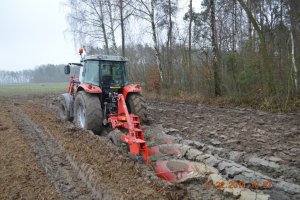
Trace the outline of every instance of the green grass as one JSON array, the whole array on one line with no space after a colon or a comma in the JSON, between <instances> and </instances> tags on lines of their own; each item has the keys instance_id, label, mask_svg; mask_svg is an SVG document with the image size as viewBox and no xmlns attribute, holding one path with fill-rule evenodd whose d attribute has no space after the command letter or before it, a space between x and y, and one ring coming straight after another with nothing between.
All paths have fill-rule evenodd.
<instances>
[{"instance_id":1,"label":"green grass","mask_svg":"<svg viewBox=\"0 0 300 200\"><path fill-rule=\"evenodd\" d=\"M34 83L30 84L25 84L5 85L0 85L0 97L6 96L23 95L43 94L54 93L60 93L67 92L68 83Z\"/></svg>"}]
</instances>

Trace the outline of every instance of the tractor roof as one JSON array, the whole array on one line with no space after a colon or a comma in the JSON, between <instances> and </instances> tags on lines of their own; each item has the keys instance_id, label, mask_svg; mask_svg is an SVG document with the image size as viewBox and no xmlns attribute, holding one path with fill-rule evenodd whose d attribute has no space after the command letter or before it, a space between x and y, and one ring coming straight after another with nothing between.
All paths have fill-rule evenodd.
<instances>
[{"instance_id":1,"label":"tractor roof","mask_svg":"<svg viewBox=\"0 0 300 200\"><path fill-rule=\"evenodd\" d=\"M104 55L88 55L90 56L86 56L83 60L97 60L112 61L116 61L121 62L119 61L123 62L121 61L125 62L129 60L128 59L124 57L120 56Z\"/></svg>"}]
</instances>

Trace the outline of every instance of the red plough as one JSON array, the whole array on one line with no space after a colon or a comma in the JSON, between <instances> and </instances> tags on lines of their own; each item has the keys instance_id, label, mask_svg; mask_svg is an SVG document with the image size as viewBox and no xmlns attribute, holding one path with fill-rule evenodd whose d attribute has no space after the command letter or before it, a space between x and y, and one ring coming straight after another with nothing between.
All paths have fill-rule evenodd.
<instances>
[{"instance_id":1,"label":"red plough","mask_svg":"<svg viewBox=\"0 0 300 200\"><path fill-rule=\"evenodd\" d=\"M112 128L124 128L128 130L130 134L121 134L120 136L121 140L129 145L129 149L131 154L138 156L140 152L143 156L145 160L147 165L149 166L150 162L149 160L148 147L146 143L144 133L142 130L139 117L133 114L129 114L125 101L123 94L119 94L118 97L118 113L116 114L110 114L109 119L108 117L108 122L111 123Z\"/></svg>"}]
</instances>

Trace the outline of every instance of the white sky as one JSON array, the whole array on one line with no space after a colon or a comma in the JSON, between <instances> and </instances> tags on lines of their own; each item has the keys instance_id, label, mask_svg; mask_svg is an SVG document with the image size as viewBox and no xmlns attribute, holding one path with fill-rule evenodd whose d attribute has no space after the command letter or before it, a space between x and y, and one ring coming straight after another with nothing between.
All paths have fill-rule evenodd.
<instances>
[{"instance_id":1,"label":"white sky","mask_svg":"<svg viewBox=\"0 0 300 200\"><path fill-rule=\"evenodd\" d=\"M1 0L0 25L0 60L1 58L0 70L10 70L14 71L26 69L32 69L43 64L62 64L70 62L78 62L79 58L71 33L67 32L68 27L65 15L67 12L62 4L66 0ZM179 0L179 5L180 7L188 5L189 0ZM193 3L197 10L200 6L200 0L193 0Z\"/></svg>"},{"instance_id":2,"label":"white sky","mask_svg":"<svg viewBox=\"0 0 300 200\"><path fill-rule=\"evenodd\" d=\"M61 5L62 0L1 0L0 25L1 26L0 33L0 60L1 58L0 70L13 70L32 69L38 65L47 64L61 64L71 62L79 61L72 37L70 33L66 32L67 28L67 24L65 16L64 6Z\"/></svg>"}]
</instances>

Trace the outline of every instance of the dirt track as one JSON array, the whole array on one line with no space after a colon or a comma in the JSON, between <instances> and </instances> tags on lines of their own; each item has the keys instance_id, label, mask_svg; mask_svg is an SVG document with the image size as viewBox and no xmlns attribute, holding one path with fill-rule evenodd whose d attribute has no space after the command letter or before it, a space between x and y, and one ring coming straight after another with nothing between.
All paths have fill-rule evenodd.
<instances>
[{"instance_id":1,"label":"dirt track","mask_svg":"<svg viewBox=\"0 0 300 200\"><path fill-rule=\"evenodd\" d=\"M219 191L203 189L203 182L199 181L180 185L169 185L164 181L153 176L145 166L137 163L130 159L123 150L112 145L106 137L95 136L91 132L77 129L70 123L62 123L57 120L55 113L56 95L48 95L1 100L0 127L1 157L0 174L1 184L0 199L26 197L24 198L69 199L198 199L232 199ZM185 140L198 141L204 144L201 150L206 153L228 159L273 178L286 181L290 183L300 184L300 139L300 114L274 114L251 110L235 108L224 108L212 106L177 103L157 102L149 102L149 109L152 120L170 129L170 133ZM273 196L280 200L282 194ZM19 170L20 174L16 177L14 172ZM8 144L2 141L10 141ZM285 198L290 199L293 195Z\"/></svg>"},{"instance_id":2,"label":"dirt track","mask_svg":"<svg viewBox=\"0 0 300 200\"><path fill-rule=\"evenodd\" d=\"M32 152L36 155L36 164L39 165L40 169L45 171L56 190L63 199L166 199L170 197L182 196L183 190L178 190L159 179L149 180L145 174L144 166L136 163L126 156L125 152L111 144L107 138L95 136L91 132L77 129L71 123L65 124L58 121L50 106L46 102L46 98L40 99L39 98L29 99L15 99L13 105L9 102L3 102L6 112L10 112L7 116L13 120L15 125L20 129L20 137L25 138L32 148ZM9 191L4 191L0 193L6 197L12 197L13 194ZM55 196L45 194L41 198L55 198ZM7 180L5 184L9 185L15 180ZM19 163L13 161L12 165L18 167ZM23 182L18 182L19 186L22 186ZM40 185L32 183L36 188Z\"/></svg>"},{"instance_id":3,"label":"dirt track","mask_svg":"<svg viewBox=\"0 0 300 200\"><path fill-rule=\"evenodd\" d=\"M10 112L1 106L0 109L0 175L0 199L39 199L43 198L52 199L61 199L59 194L56 192L54 187L44 171L38 165L35 158L35 154L31 152L31 148L26 140L15 126L10 116Z\"/></svg>"}]
</instances>

